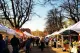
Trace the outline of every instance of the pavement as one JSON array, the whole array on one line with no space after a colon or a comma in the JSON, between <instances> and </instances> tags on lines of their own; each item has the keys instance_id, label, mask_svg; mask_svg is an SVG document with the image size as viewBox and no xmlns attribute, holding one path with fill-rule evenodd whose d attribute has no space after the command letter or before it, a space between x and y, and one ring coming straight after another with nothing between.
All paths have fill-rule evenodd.
<instances>
[{"instance_id":1,"label":"pavement","mask_svg":"<svg viewBox=\"0 0 80 53\"><path fill-rule=\"evenodd\" d=\"M70 53L65 51L65 52L62 51L62 48L57 48L49 47L44 49L44 51L41 51L40 48L37 47L37 46L33 46L35 47L32 47L31 51L29 52L32 53ZM24 49L20 50L20 53L26 53L22 50Z\"/></svg>"},{"instance_id":2,"label":"pavement","mask_svg":"<svg viewBox=\"0 0 80 53\"><path fill-rule=\"evenodd\" d=\"M51 47L52 51L55 51L55 53L70 53L67 51L63 51L62 48L55 48Z\"/></svg>"}]
</instances>

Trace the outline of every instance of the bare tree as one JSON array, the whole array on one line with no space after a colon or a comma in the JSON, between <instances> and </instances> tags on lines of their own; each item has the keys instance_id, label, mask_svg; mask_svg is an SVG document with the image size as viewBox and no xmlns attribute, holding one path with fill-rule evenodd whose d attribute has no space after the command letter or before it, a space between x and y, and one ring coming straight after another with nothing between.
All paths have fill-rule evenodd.
<instances>
[{"instance_id":1,"label":"bare tree","mask_svg":"<svg viewBox=\"0 0 80 53\"><path fill-rule=\"evenodd\" d=\"M54 32L54 31L58 31L61 27L62 29L62 21L63 17L60 10L59 12L58 9L53 9L51 10L50 10L47 17L46 28L47 30L50 34Z\"/></svg>"},{"instance_id":2,"label":"bare tree","mask_svg":"<svg viewBox=\"0 0 80 53\"><path fill-rule=\"evenodd\" d=\"M79 16L80 18L80 11L79 13L80 9L79 7L80 5L80 1L78 0L68 0L64 1L64 2L61 6L63 9L63 11L66 11L68 16L70 16L72 19L73 21L74 19L75 23L80 20Z\"/></svg>"},{"instance_id":3,"label":"bare tree","mask_svg":"<svg viewBox=\"0 0 80 53\"><path fill-rule=\"evenodd\" d=\"M44 4L47 4L54 5L56 1L60 1L58 0L44 0Z\"/></svg>"},{"instance_id":4,"label":"bare tree","mask_svg":"<svg viewBox=\"0 0 80 53\"><path fill-rule=\"evenodd\" d=\"M0 7L3 13L5 19L6 19L10 22L11 26L18 29L21 28L24 23L30 19L30 17L29 17L32 11L33 4L33 0L0 0L0 3L1 7Z\"/></svg>"},{"instance_id":5,"label":"bare tree","mask_svg":"<svg viewBox=\"0 0 80 53\"><path fill-rule=\"evenodd\" d=\"M79 16L80 18L80 0L60 0L63 1L62 6L60 3L60 7L63 8L63 11L68 14L64 17L67 18L71 17L73 21L74 19L75 23L79 21L80 20ZM52 4L50 5L55 6L54 3L56 4L56 1L61 1L59 0L45 0L44 4Z\"/></svg>"}]
</instances>

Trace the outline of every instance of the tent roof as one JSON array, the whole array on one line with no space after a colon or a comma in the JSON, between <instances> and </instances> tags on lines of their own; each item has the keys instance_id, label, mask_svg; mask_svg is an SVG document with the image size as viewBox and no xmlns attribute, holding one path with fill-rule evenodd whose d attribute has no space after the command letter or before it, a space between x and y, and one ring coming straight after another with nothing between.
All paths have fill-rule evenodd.
<instances>
[{"instance_id":1,"label":"tent roof","mask_svg":"<svg viewBox=\"0 0 80 53\"><path fill-rule=\"evenodd\" d=\"M0 25L0 32L5 32L6 33L15 35L16 34L15 30L9 28L1 24Z\"/></svg>"},{"instance_id":2,"label":"tent roof","mask_svg":"<svg viewBox=\"0 0 80 53\"><path fill-rule=\"evenodd\" d=\"M25 31L26 32L22 32L26 35L29 36L33 36L33 35Z\"/></svg>"},{"instance_id":3,"label":"tent roof","mask_svg":"<svg viewBox=\"0 0 80 53\"><path fill-rule=\"evenodd\" d=\"M63 32L60 34L67 35L71 34L80 35L75 31L71 30L67 30Z\"/></svg>"},{"instance_id":4,"label":"tent roof","mask_svg":"<svg viewBox=\"0 0 80 53\"><path fill-rule=\"evenodd\" d=\"M68 30L72 31L71 30L76 32L76 34L80 33L80 21L75 24L68 27L69 28L61 29L58 33L58 34L62 33L66 31L70 31ZM65 32L68 33L70 32ZM74 33L73 32L73 34L74 34Z\"/></svg>"},{"instance_id":5,"label":"tent roof","mask_svg":"<svg viewBox=\"0 0 80 53\"><path fill-rule=\"evenodd\" d=\"M73 30L77 32L80 33L80 21L70 27L70 28L68 29Z\"/></svg>"}]
</instances>

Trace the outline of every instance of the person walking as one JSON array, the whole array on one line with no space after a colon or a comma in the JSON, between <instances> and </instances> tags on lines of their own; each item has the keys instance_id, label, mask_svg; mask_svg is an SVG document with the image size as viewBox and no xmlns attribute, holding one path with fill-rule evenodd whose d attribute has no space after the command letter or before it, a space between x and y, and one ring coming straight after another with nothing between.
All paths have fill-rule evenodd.
<instances>
[{"instance_id":1,"label":"person walking","mask_svg":"<svg viewBox=\"0 0 80 53\"><path fill-rule=\"evenodd\" d=\"M56 49L56 42L57 42L56 38L54 38L54 46Z\"/></svg>"},{"instance_id":2,"label":"person walking","mask_svg":"<svg viewBox=\"0 0 80 53\"><path fill-rule=\"evenodd\" d=\"M5 41L4 42L3 37L1 33L0 36L0 53L4 53L4 50L6 46Z\"/></svg>"},{"instance_id":3,"label":"person walking","mask_svg":"<svg viewBox=\"0 0 80 53\"><path fill-rule=\"evenodd\" d=\"M18 38L14 35L14 36L11 40L11 44L13 48L13 53L19 53L19 45L20 43Z\"/></svg>"},{"instance_id":4,"label":"person walking","mask_svg":"<svg viewBox=\"0 0 80 53\"><path fill-rule=\"evenodd\" d=\"M43 51L45 47L45 44L43 36L40 42L40 46L42 52Z\"/></svg>"},{"instance_id":5,"label":"person walking","mask_svg":"<svg viewBox=\"0 0 80 53\"><path fill-rule=\"evenodd\" d=\"M29 37L26 41L26 45L25 43L26 49L26 53L30 53L30 52L31 40Z\"/></svg>"},{"instance_id":6,"label":"person walking","mask_svg":"<svg viewBox=\"0 0 80 53\"><path fill-rule=\"evenodd\" d=\"M8 36L6 36L5 41L6 47L8 47Z\"/></svg>"},{"instance_id":7,"label":"person walking","mask_svg":"<svg viewBox=\"0 0 80 53\"><path fill-rule=\"evenodd\" d=\"M40 38L38 37L36 37L36 42L37 48L39 46L39 42Z\"/></svg>"},{"instance_id":8,"label":"person walking","mask_svg":"<svg viewBox=\"0 0 80 53\"><path fill-rule=\"evenodd\" d=\"M49 42L49 38L47 36L45 39L46 46L48 47Z\"/></svg>"},{"instance_id":9,"label":"person walking","mask_svg":"<svg viewBox=\"0 0 80 53\"><path fill-rule=\"evenodd\" d=\"M33 47L34 47L35 39L34 37L30 37L30 41L31 41Z\"/></svg>"}]
</instances>

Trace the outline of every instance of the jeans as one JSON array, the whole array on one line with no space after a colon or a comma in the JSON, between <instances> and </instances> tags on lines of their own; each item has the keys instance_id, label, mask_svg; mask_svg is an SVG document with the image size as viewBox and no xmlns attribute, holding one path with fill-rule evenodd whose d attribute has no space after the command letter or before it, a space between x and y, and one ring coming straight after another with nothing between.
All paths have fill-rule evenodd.
<instances>
[{"instance_id":1,"label":"jeans","mask_svg":"<svg viewBox=\"0 0 80 53\"><path fill-rule=\"evenodd\" d=\"M26 47L26 53L30 53L30 47Z\"/></svg>"},{"instance_id":2,"label":"jeans","mask_svg":"<svg viewBox=\"0 0 80 53\"><path fill-rule=\"evenodd\" d=\"M13 46L13 53L19 53L19 49L18 46Z\"/></svg>"}]
</instances>

